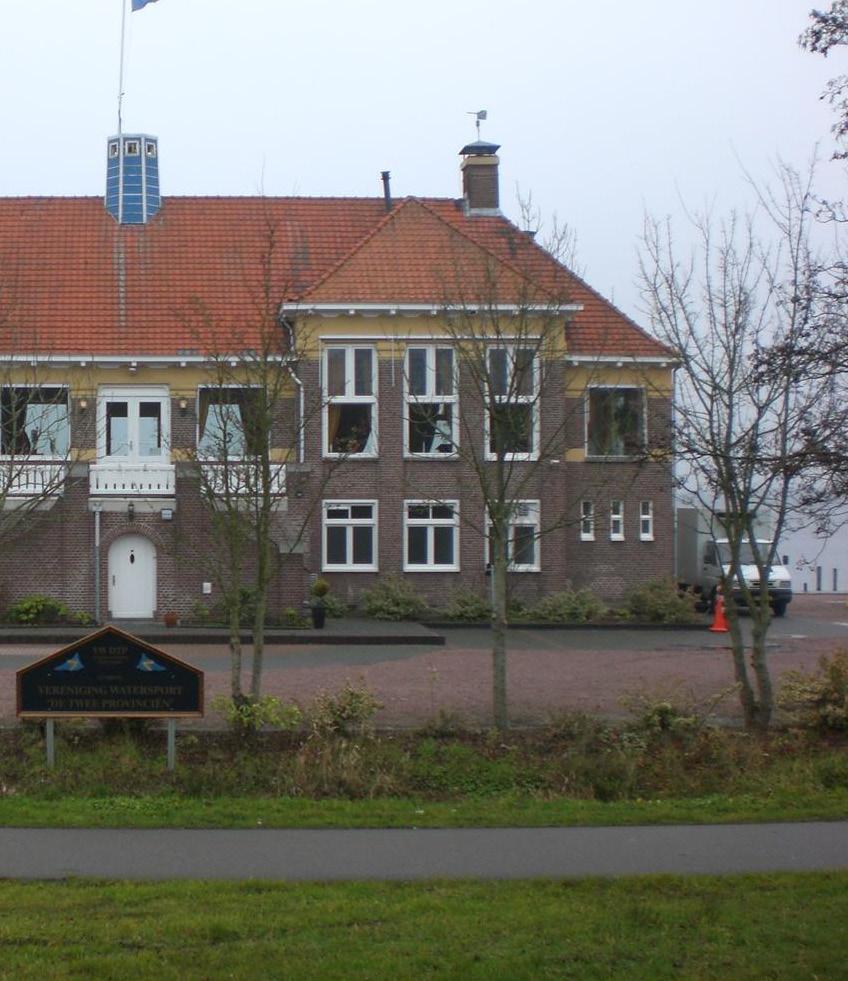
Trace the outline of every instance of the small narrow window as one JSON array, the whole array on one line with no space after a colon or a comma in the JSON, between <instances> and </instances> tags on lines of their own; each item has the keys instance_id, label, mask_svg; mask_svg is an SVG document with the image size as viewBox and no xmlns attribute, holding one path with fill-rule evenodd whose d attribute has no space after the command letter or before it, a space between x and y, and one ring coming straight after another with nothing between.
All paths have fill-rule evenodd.
<instances>
[{"instance_id":1,"label":"small narrow window","mask_svg":"<svg viewBox=\"0 0 848 981\"><path fill-rule=\"evenodd\" d=\"M594 502L585 500L581 502L581 514L580 539L584 541L594 541L595 537L594 510Z\"/></svg>"},{"instance_id":2,"label":"small narrow window","mask_svg":"<svg viewBox=\"0 0 848 981\"><path fill-rule=\"evenodd\" d=\"M622 500L612 500L610 503L610 539L614 541L621 541L625 539L624 530L624 505Z\"/></svg>"},{"instance_id":3,"label":"small narrow window","mask_svg":"<svg viewBox=\"0 0 848 981\"><path fill-rule=\"evenodd\" d=\"M157 154L157 147L155 143L148 141L145 145L145 152L147 157L155 157Z\"/></svg>"},{"instance_id":4,"label":"small narrow window","mask_svg":"<svg viewBox=\"0 0 848 981\"><path fill-rule=\"evenodd\" d=\"M645 541L654 541L653 516L653 502L649 500L640 502L640 540Z\"/></svg>"},{"instance_id":5,"label":"small narrow window","mask_svg":"<svg viewBox=\"0 0 848 981\"><path fill-rule=\"evenodd\" d=\"M139 143L135 140L127 140L124 145L125 149L125 156L139 156Z\"/></svg>"},{"instance_id":6,"label":"small narrow window","mask_svg":"<svg viewBox=\"0 0 848 981\"><path fill-rule=\"evenodd\" d=\"M110 158L117 158L119 151L118 142L112 142L109 144L108 153Z\"/></svg>"}]
</instances>

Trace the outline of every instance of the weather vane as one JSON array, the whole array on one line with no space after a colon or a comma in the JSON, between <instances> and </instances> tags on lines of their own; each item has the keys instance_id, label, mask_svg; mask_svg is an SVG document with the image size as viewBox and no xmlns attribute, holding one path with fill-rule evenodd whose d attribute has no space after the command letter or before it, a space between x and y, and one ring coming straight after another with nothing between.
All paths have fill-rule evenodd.
<instances>
[{"instance_id":1,"label":"weather vane","mask_svg":"<svg viewBox=\"0 0 848 981\"><path fill-rule=\"evenodd\" d=\"M483 109L466 113L475 117L478 143L481 139L481 135L480 131L481 127L481 121L485 121L487 118L487 110Z\"/></svg>"}]
</instances>

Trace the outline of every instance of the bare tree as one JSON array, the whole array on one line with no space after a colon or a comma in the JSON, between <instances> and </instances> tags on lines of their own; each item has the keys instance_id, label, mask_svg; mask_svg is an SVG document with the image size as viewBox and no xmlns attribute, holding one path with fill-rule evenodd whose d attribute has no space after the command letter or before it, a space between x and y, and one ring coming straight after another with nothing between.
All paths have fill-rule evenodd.
<instances>
[{"instance_id":1,"label":"bare tree","mask_svg":"<svg viewBox=\"0 0 848 981\"><path fill-rule=\"evenodd\" d=\"M539 514L540 489L547 481L550 501L551 464L560 462L575 430L583 431L583 402L568 407L566 387L567 324L575 309L569 294L570 275L556 262L563 245L573 251L573 235L561 228L545 253L522 233L510 267L491 257L456 255L452 280L444 284L444 307L439 329L446 345L415 346L412 342L406 354L405 374L406 400L405 437L407 452L456 457L462 463L461 472L470 485L470 497L480 502L479 509L463 507L459 520L487 540L488 570L491 580L491 629L494 724L501 731L509 725L507 681L507 639L510 575L513 570L537 568L540 538L581 520L580 514L566 504ZM418 506L444 507L444 501L422 502ZM585 484L586 497L601 490Z\"/></svg>"},{"instance_id":2,"label":"bare tree","mask_svg":"<svg viewBox=\"0 0 848 981\"><path fill-rule=\"evenodd\" d=\"M815 271L819 266L810 239L815 206L811 183L784 166L778 192L761 193L759 215L745 218L733 214L720 223L708 215L690 216L697 242L691 258L681 259L670 223L646 219L641 269L645 307L659 336L678 351L681 365L676 404L675 439L681 489L721 526L729 542L730 561L721 580L724 593L740 592L751 618L750 671L742 624L734 604L728 604L728 617L735 675L747 726L767 728L774 706L766 643L771 615L767 582L780 535L790 514L799 504L805 484L816 483L819 465L805 425L821 397L817 387L800 368L797 351L818 313ZM773 521L772 545L767 548L757 544L758 522L768 513ZM759 575L759 588L752 588L740 569L753 558ZM759 235L757 220L766 225L770 238Z\"/></svg>"}]
</instances>

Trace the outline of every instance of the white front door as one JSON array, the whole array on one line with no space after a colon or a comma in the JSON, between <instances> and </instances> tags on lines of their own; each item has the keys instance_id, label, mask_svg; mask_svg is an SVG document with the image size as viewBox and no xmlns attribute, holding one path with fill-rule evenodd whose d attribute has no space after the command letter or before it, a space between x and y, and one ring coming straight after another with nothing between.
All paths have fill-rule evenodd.
<instances>
[{"instance_id":1,"label":"white front door","mask_svg":"<svg viewBox=\"0 0 848 981\"><path fill-rule=\"evenodd\" d=\"M108 551L109 609L113 618L152 618L156 607L156 551L152 541L140 535L126 535L114 540Z\"/></svg>"}]
</instances>

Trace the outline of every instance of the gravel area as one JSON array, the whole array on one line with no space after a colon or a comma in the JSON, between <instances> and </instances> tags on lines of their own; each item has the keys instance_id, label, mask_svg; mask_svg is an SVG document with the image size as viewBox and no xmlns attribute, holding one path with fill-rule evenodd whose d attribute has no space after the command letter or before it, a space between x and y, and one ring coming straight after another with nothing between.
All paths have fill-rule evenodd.
<instances>
[{"instance_id":1,"label":"gravel area","mask_svg":"<svg viewBox=\"0 0 848 981\"><path fill-rule=\"evenodd\" d=\"M701 704L733 686L733 673L726 635L695 631L642 634L618 631L514 631L507 666L510 716L518 724L538 724L561 712L575 709L617 717L626 713L621 700L640 692L658 694L686 692ZM442 711L472 723L486 723L491 717L491 658L483 631L447 631L447 647L356 646L343 649L308 645L269 649L263 690L305 705L321 691L336 691L348 681L367 685L384 704L378 719L383 726L421 726ZM848 644L848 608L845 597L805 595L797 597L790 614L770 636L770 663L775 681L789 668L813 668L821 655ZM217 724L217 717L207 706L214 696L228 689L227 649L221 645L162 645L165 650L206 670L207 719L190 725ZM15 722L14 670L56 649L48 646L0 646L0 722L6 726ZM732 691L715 710L718 717L739 718L738 700Z\"/></svg>"}]
</instances>

